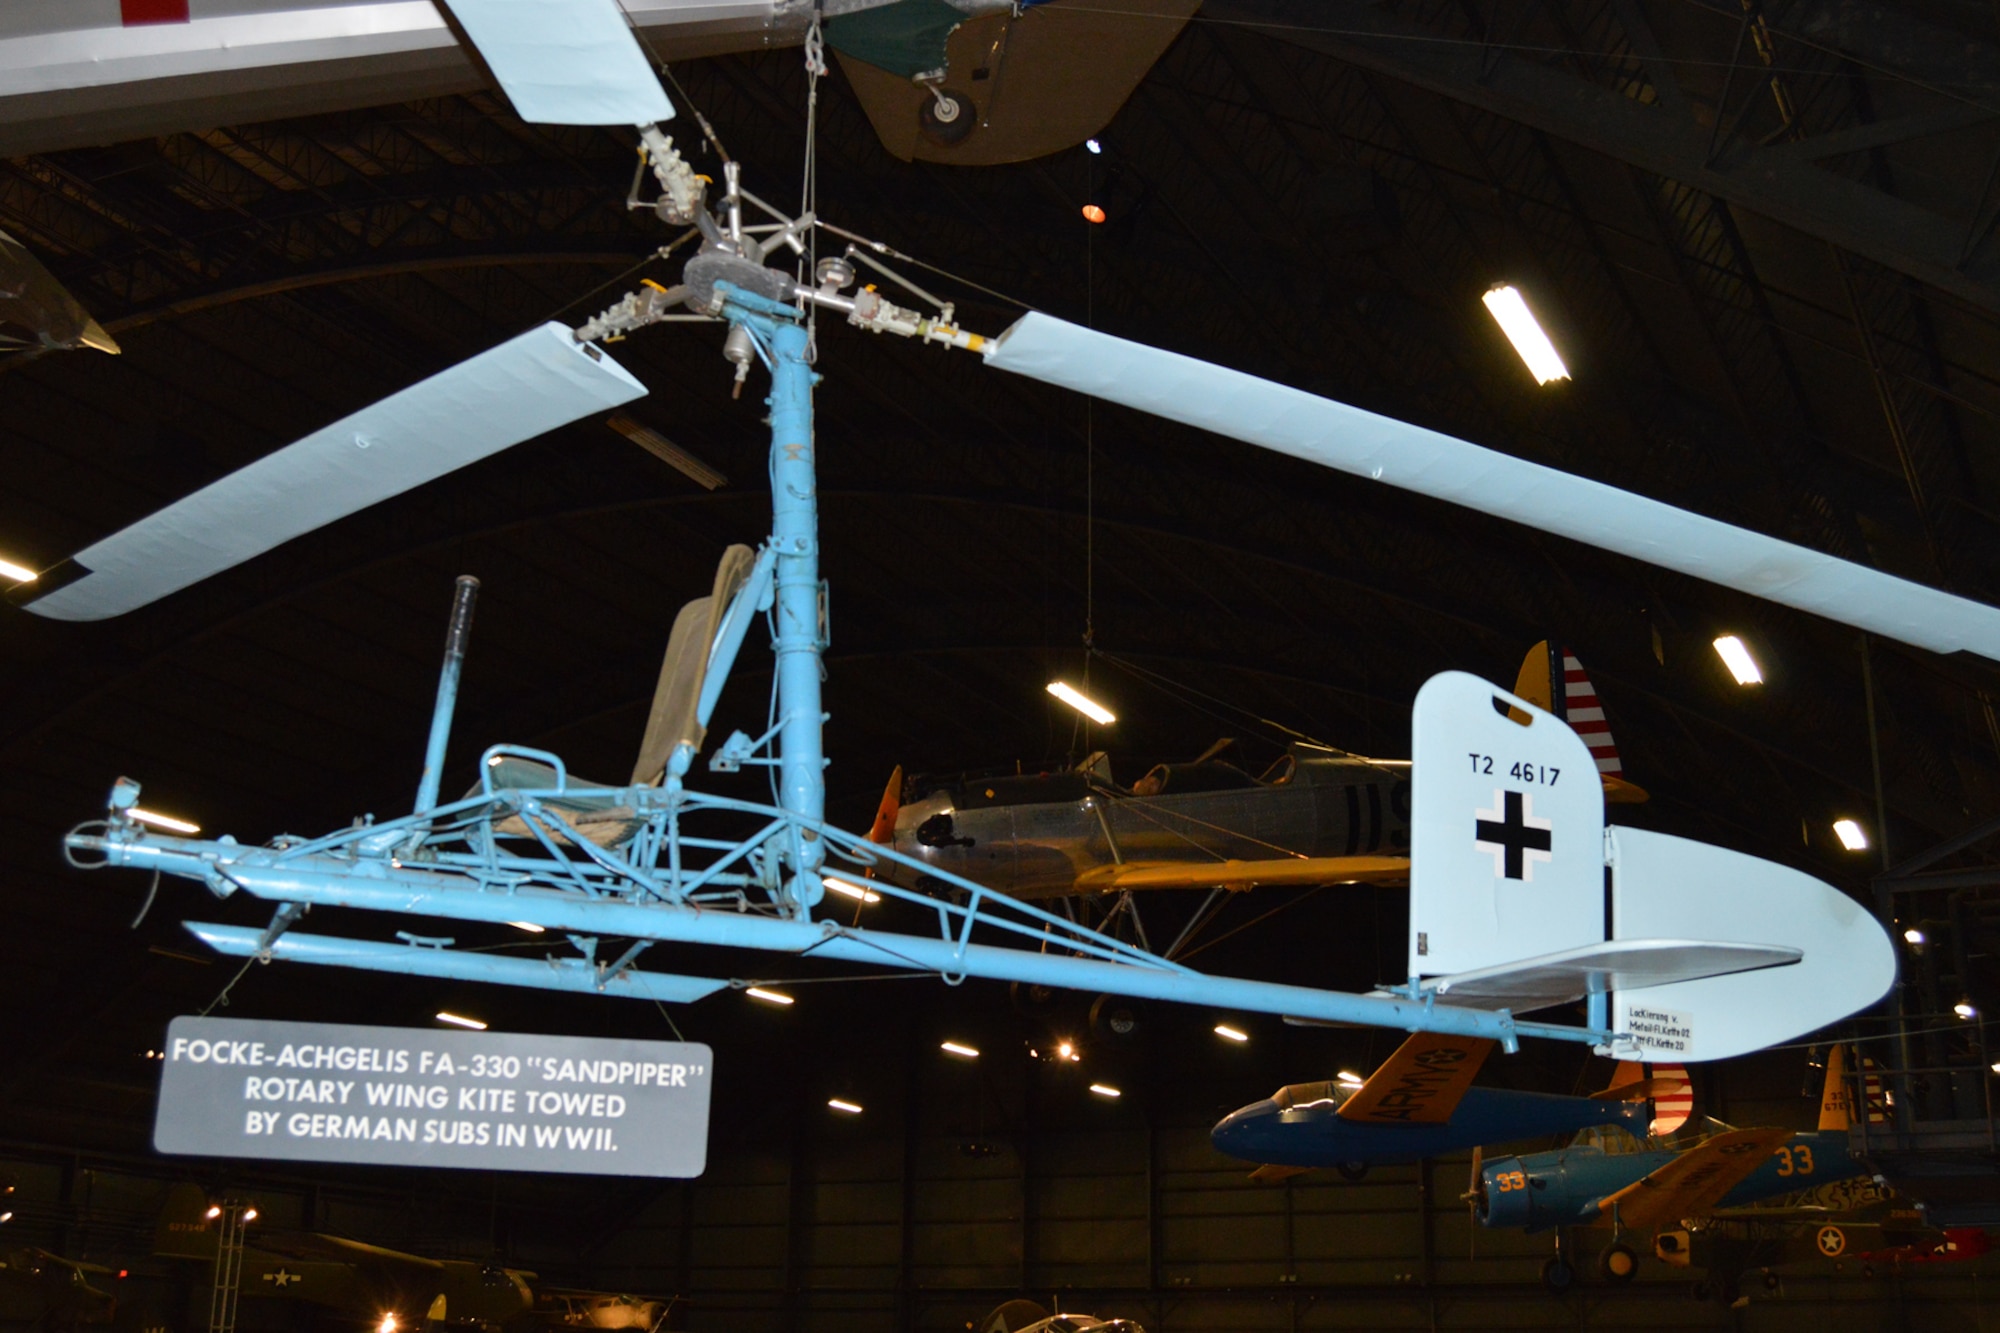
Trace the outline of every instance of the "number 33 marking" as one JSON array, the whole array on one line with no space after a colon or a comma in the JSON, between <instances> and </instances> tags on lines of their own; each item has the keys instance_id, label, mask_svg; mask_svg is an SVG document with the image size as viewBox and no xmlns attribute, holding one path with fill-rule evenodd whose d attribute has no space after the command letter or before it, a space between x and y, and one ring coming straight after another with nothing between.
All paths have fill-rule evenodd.
<instances>
[{"instance_id":1,"label":"number 33 marking","mask_svg":"<svg viewBox=\"0 0 2000 1333\"><path fill-rule=\"evenodd\" d=\"M1776 1174L1782 1177L1813 1174L1814 1166L1811 1148L1808 1144L1779 1148L1774 1155L1780 1161Z\"/></svg>"}]
</instances>

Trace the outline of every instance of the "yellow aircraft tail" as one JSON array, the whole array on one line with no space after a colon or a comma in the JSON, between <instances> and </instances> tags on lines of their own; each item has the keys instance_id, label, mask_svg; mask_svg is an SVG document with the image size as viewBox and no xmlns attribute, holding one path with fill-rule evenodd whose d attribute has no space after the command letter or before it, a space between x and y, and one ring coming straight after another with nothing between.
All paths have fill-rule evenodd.
<instances>
[{"instance_id":1,"label":"yellow aircraft tail","mask_svg":"<svg viewBox=\"0 0 2000 1333\"><path fill-rule=\"evenodd\" d=\"M1693 1103L1692 1084L1685 1066L1674 1063L1649 1065L1632 1061L1620 1061L1607 1088L1589 1095L1596 1100L1638 1100L1642 1097L1652 1102L1655 1114L1648 1131L1655 1136L1665 1136L1681 1128L1692 1117Z\"/></svg>"},{"instance_id":2,"label":"yellow aircraft tail","mask_svg":"<svg viewBox=\"0 0 2000 1333\"><path fill-rule=\"evenodd\" d=\"M1569 648L1556 646L1550 639L1533 646L1524 658L1513 693L1564 720L1586 744L1599 771L1607 803L1640 803L1650 798L1646 790L1624 779L1622 762L1610 732L1600 700L1580 661ZM1525 723L1526 717L1515 717Z\"/></svg>"},{"instance_id":3,"label":"yellow aircraft tail","mask_svg":"<svg viewBox=\"0 0 2000 1333\"><path fill-rule=\"evenodd\" d=\"M1837 1043L1830 1048L1827 1060L1818 1126L1819 1131L1845 1131L1850 1128L1852 1119L1852 1094L1845 1078L1845 1047Z\"/></svg>"},{"instance_id":4,"label":"yellow aircraft tail","mask_svg":"<svg viewBox=\"0 0 2000 1333\"><path fill-rule=\"evenodd\" d=\"M208 1215L211 1204L206 1192L198 1185L181 1182L169 1191L156 1223L154 1255L166 1258L213 1259L217 1251L217 1231Z\"/></svg>"}]
</instances>

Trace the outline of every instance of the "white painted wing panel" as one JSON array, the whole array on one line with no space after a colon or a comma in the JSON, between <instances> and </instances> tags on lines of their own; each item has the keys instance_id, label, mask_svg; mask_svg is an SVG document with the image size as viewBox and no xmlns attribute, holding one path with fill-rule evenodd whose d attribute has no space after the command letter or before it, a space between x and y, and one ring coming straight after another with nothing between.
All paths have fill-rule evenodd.
<instances>
[{"instance_id":1,"label":"white painted wing panel","mask_svg":"<svg viewBox=\"0 0 2000 1333\"><path fill-rule=\"evenodd\" d=\"M541 124L640 126L670 119L675 113L648 60L636 42L617 0L445 0L524 120Z\"/></svg>"},{"instance_id":2,"label":"white painted wing panel","mask_svg":"<svg viewBox=\"0 0 2000 1333\"><path fill-rule=\"evenodd\" d=\"M1432 677L1417 694L1413 715L1409 975L1455 974L1497 968L1605 940L1603 805L1598 773L1586 746L1561 720L1465 672L1448 672ZM1494 709L1495 699L1522 709L1525 725Z\"/></svg>"},{"instance_id":3,"label":"white painted wing panel","mask_svg":"<svg viewBox=\"0 0 2000 1333\"><path fill-rule=\"evenodd\" d=\"M568 328L553 321L467 360L276 451L81 551L73 558L87 573L26 604L29 611L60 620L96 620L125 613L326 524L577 419L644 396L645 386L597 349L577 344Z\"/></svg>"},{"instance_id":4,"label":"white painted wing panel","mask_svg":"<svg viewBox=\"0 0 2000 1333\"><path fill-rule=\"evenodd\" d=\"M1612 1028L1639 1034L1642 1058L1695 1061L1727 1058L1800 1037L1871 1005L1886 993L1896 977L1896 951L1886 931L1864 905L1810 875L1760 858L1669 835L1613 826L1613 933L1622 940L1681 935L1707 941L1752 943L1799 949L1803 957L1793 965L1618 993L1613 1001Z\"/></svg>"},{"instance_id":5,"label":"white painted wing panel","mask_svg":"<svg viewBox=\"0 0 2000 1333\"><path fill-rule=\"evenodd\" d=\"M1212 364L1030 313L1001 335L986 360L996 367L1597 546L1941 653L1964 649L2000 662L2000 609L1912 582L1436 432Z\"/></svg>"}]
</instances>

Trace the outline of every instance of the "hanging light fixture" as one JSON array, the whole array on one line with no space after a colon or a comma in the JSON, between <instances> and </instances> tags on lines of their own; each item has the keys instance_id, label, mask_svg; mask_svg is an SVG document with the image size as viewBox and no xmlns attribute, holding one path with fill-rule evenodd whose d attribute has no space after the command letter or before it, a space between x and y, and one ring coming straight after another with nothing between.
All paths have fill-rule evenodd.
<instances>
[{"instance_id":1,"label":"hanging light fixture","mask_svg":"<svg viewBox=\"0 0 2000 1333\"><path fill-rule=\"evenodd\" d=\"M1571 378L1565 364L1518 290L1510 284L1497 283L1484 294L1483 302L1538 383L1542 385Z\"/></svg>"}]
</instances>

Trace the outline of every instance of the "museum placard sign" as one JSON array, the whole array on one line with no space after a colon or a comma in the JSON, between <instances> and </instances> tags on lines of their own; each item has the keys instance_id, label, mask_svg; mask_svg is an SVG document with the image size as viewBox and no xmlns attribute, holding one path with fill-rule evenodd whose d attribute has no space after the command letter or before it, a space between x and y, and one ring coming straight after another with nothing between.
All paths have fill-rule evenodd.
<instances>
[{"instance_id":1,"label":"museum placard sign","mask_svg":"<svg viewBox=\"0 0 2000 1333\"><path fill-rule=\"evenodd\" d=\"M704 1044L180 1016L168 1028L154 1142L162 1153L252 1158L657 1177L694 1177L704 1171L713 1052Z\"/></svg>"}]
</instances>

